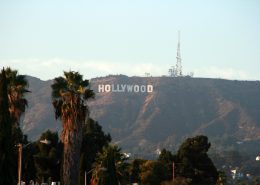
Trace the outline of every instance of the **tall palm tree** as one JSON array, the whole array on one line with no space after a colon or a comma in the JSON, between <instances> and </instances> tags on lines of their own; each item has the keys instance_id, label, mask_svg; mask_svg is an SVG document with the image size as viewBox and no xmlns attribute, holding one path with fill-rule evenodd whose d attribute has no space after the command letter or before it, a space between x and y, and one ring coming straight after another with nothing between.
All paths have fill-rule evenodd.
<instances>
[{"instance_id":1,"label":"tall palm tree","mask_svg":"<svg viewBox=\"0 0 260 185\"><path fill-rule=\"evenodd\" d=\"M0 74L0 185L4 185L9 184L11 185L14 184L13 170L13 160L11 156L13 155L12 145L12 141L10 136L11 134L10 114L8 108L9 108L8 101L8 96L7 81L5 73L5 70L3 69Z\"/></svg>"},{"instance_id":2,"label":"tall palm tree","mask_svg":"<svg viewBox=\"0 0 260 185\"><path fill-rule=\"evenodd\" d=\"M9 137L11 141L12 150L10 154L11 157L13 162L11 165L11 163L8 165L13 166L12 171L13 169L13 177L16 178L17 176L16 170L17 168L17 163L13 161L17 160L17 147L15 147L16 144L21 143L27 143L27 138L23 134L19 124L21 116L23 115L27 106L27 101L25 97L26 93L30 92L29 91L28 88L29 86L25 76L23 75L19 75L17 70L14 70L9 67L7 67L7 68L1 71L1 75L4 75L6 79L7 90L8 110L10 117L10 122L9 122L11 130Z\"/></svg>"},{"instance_id":3,"label":"tall palm tree","mask_svg":"<svg viewBox=\"0 0 260 185\"><path fill-rule=\"evenodd\" d=\"M10 116L12 125L12 135L13 143L16 144L23 141L23 135L19 125L20 119L22 115L25 111L28 104L27 101L25 97L26 93L30 92L28 89L29 85L25 75L19 75L17 70L14 70L9 67L5 69L5 73L7 81L8 95L8 99Z\"/></svg>"},{"instance_id":4,"label":"tall palm tree","mask_svg":"<svg viewBox=\"0 0 260 185\"><path fill-rule=\"evenodd\" d=\"M55 113L56 119L61 119L63 128L61 138L64 147L62 175L64 185L77 185L77 180L79 168L80 154L81 145L82 141L82 126L84 122L85 122L89 115L89 109L86 103L87 99L94 98L94 92L88 88L89 86L89 80L83 80L83 76L77 72L70 71L68 72L64 72L64 77L55 78L52 87L52 93L53 105L55 109Z\"/></svg>"},{"instance_id":5,"label":"tall palm tree","mask_svg":"<svg viewBox=\"0 0 260 185\"><path fill-rule=\"evenodd\" d=\"M8 82L8 92L9 106L9 110L13 123L17 124L18 126L21 115L25 112L25 110L27 105L27 101L25 98L25 94L29 92L28 87L29 87L28 82L25 75L19 75L17 70L12 70L12 69L8 67L5 71L7 80Z\"/></svg>"}]
</instances>

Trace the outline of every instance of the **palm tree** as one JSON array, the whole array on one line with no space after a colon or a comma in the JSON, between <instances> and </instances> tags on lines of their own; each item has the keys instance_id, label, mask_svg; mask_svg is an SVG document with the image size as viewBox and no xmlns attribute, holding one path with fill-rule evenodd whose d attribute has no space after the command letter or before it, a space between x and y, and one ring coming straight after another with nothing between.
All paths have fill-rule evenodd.
<instances>
[{"instance_id":1,"label":"palm tree","mask_svg":"<svg viewBox=\"0 0 260 185\"><path fill-rule=\"evenodd\" d=\"M17 70L13 70L9 67L5 69L5 72L8 84L8 92L9 110L11 118L12 125L15 127L19 127L19 123L21 115L24 113L28 103L25 97L25 94L29 92L28 87L29 87L28 82L25 75L19 75Z\"/></svg>"},{"instance_id":2,"label":"palm tree","mask_svg":"<svg viewBox=\"0 0 260 185\"><path fill-rule=\"evenodd\" d=\"M79 168L80 154L81 145L82 141L82 125L87 119L89 115L89 109L86 103L87 99L94 98L94 92L88 88L89 84L89 80L83 80L83 76L77 72L71 71L67 72L64 72L64 77L59 77L54 79L54 83L52 86L52 93L53 105L55 109L55 113L56 119L61 119L63 128L61 136L61 139L63 143L64 150L63 157L63 161L62 176L64 185L77 185L77 180Z\"/></svg>"},{"instance_id":3,"label":"palm tree","mask_svg":"<svg viewBox=\"0 0 260 185\"><path fill-rule=\"evenodd\" d=\"M8 99L10 116L12 127L12 137L13 143L14 145L18 143L23 142L24 138L23 134L20 128L20 124L19 124L22 113L23 115L28 104L27 101L25 97L26 93L30 92L28 89L29 85L25 75L19 75L17 70L13 70L9 67L5 69L5 73L7 81L8 93Z\"/></svg>"},{"instance_id":4,"label":"palm tree","mask_svg":"<svg viewBox=\"0 0 260 185\"><path fill-rule=\"evenodd\" d=\"M8 101L8 85L5 73L5 70L3 69L0 74L0 185L13 184L14 184L13 170L14 170L13 164L13 160L11 156L13 155L12 145L12 141L10 136L12 128L11 127L10 114L8 108L9 108Z\"/></svg>"},{"instance_id":5,"label":"palm tree","mask_svg":"<svg viewBox=\"0 0 260 185\"><path fill-rule=\"evenodd\" d=\"M11 140L12 151L11 155L14 162L17 158L17 148L14 146L19 143L27 143L27 138L23 134L19 124L22 113L23 115L27 106L27 101L25 97L25 94L29 92L28 87L29 86L25 76L23 75L19 75L17 70L13 70L9 67L8 67L4 70L2 70L1 75L4 75L6 79L7 89L8 108L10 116L10 122L11 132L9 136ZM16 171L17 167L17 163L13 163L14 167L13 168L13 172L15 179L17 174Z\"/></svg>"}]
</instances>

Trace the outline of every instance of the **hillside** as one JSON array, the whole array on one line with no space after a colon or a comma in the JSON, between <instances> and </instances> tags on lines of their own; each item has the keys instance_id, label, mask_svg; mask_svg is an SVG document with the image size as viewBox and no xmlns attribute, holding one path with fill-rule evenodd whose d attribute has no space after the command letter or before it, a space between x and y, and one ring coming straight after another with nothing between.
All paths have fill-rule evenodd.
<instances>
[{"instance_id":1,"label":"hillside","mask_svg":"<svg viewBox=\"0 0 260 185\"><path fill-rule=\"evenodd\" d=\"M260 82L256 81L233 81L217 79L190 78L148 77L129 77L120 75L91 79L91 87L96 91L96 99L89 102L92 117L100 123L105 131L111 133L113 140L126 150L135 153L147 153L154 151L158 148L166 147L174 150L179 143L185 138L193 135L204 134L208 136L216 145L216 147L236 147L238 141L244 144L260 141ZM28 77L31 93L28 95L29 107L25 115L22 127L31 139L36 139L40 133L47 129L56 130L60 130L61 126L54 118L54 114L51 102L51 90L50 86L53 81L42 81L32 77ZM154 89L152 93L116 92L108 92L98 93L98 84L134 84L141 85L152 84ZM253 146L253 153L260 152Z\"/></svg>"},{"instance_id":2,"label":"hillside","mask_svg":"<svg viewBox=\"0 0 260 185\"><path fill-rule=\"evenodd\" d=\"M30 139L35 140L40 136L40 134L48 129L53 130L53 131L60 130L61 126L55 119L54 112L52 107L51 96L51 87L52 81L43 81L37 78L28 76L27 77L29 84L29 89L32 93L28 93L27 97L26 97L28 101L28 107L26 112L23 118L22 117L22 122L21 126L23 131L28 135Z\"/></svg>"}]
</instances>

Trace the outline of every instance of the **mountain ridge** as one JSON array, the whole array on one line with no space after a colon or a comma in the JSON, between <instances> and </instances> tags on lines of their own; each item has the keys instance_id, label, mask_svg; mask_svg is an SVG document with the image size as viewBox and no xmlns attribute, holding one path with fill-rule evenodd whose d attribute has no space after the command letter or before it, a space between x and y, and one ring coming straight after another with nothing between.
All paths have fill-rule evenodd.
<instances>
[{"instance_id":1,"label":"mountain ridge","mask_svg":"<svg viewBox=\"0 0 260 185\"><path fill-rule=\"evenodd\" d=\"M125 149L136 153L142 151L148 153L162 147L174 150L183 139L190 136L200 134L205 134L218 145L218 139L232 138L235 141L241 141L243 142L260 140L260 81L243 81L203 78L177 77L178 78L166 77L129 77L122 75L110 75L110 76L91 79L91 88L96 92L96 99L88 102L90 109L90 116L94 119L98 121L105 131L110 133L114 141ZM56 130L61 131L61 126L60 121L55 120L54 113L51 102L51 88L52 80L44 81L34 78L28 76L31 92L27 97L29 105L22 122L22 127L25 133L32 139L36 139L40 133L47 129ZM153 93L116 92L98 93L98 84L120 84L153 85Z\"/></svg>"}]
</instances>

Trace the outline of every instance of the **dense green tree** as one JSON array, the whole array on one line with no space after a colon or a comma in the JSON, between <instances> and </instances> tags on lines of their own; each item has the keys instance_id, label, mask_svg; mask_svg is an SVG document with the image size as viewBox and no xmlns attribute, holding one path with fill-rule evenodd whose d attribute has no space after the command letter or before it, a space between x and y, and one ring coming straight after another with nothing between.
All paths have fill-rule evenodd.
<instances>
[{"instance_id":1,"label":"dense green tree","mask_svg":"<svg viewBox=\"0 0 260 185\"><path fill-rule=\"evenodd\" d=\"M0 77L0 185L13 185L15 181L14 180L13 171L14 173L14 162L12 159L13 153L12 137L11 139L12 129L11 120L10 116L8 98L8 84L5 73L5 72L4 68L1 72Z\"/></svg>"},{"instance_id":2,"label":"dense green tree","mask_svg":"<svg viewBox=\"0 0 260 185\"><path fill-rule=\"evenodd\" d=\"M127 176L127 180L129 178L128 177L126 173L127 171L127 163L125 163L126 158L124 154L122 152L121 154L121 149L116 146L110 145L108 146L103 148L102 152L97 155L95 162L93 166L93 171L91 183L93 185L111 185L126 184L124 177Z\"/></svg>"},{"instance_id":3,"label":"dense green tree","mask_svg":"<svg viewBox=\"0 0 260 185\"><path fill-rule=\"evenodd\" d=\"M86 124L83 125L83 135L81 151L80 165L79 182L80 185L84 185L85 177L84 179L85 173L86 171L87 173L87 177L88 183L89 185L92 174L91 172L92 166L93 162L94 163L96 156L98 152L101 152L103 147L108 145L111 140L111 136L109 134L105 134L102 130L102 128L97 122L90 118L89 118Z\"/></svg>"},{"instance_id":4,"label":"dense green tree","mask_svg":"<svg viewBox=\"0 0 260 185\"><path fill-rule=\"evenodd\" d=\"M147 161L142 165L141 170L141 184L146 185L159 185L164 181L165 181L167 176L166 171L167 173L166 167L162 162L156 161Z\"/></svg>"},{"instance_id":5,"label":"dense green tree","mask_svg":"<svg viewBox=\"0 0 260 185\"><path fill-rule=\"evenodd\" d=\"M173 161L174 157L172 153L169 151L165 149L163 149L160 154L158 158L158 161L163 162L161 163L165 164L167 170L166 179L167 180L172 180L173 176L172 173L173 175Z\"/></svg>"},{"instance_id":6,"label":"dense green tree","mask_svg":"<svg viewBox=\"0 0 260 185\"><path fill-rule=\"evenodd\" d=\"M61 144L59 141L58 133L56 132L52 132L48 130L41 135L40 139L36 142L36 146L38 151L34 156L35 165L36 169L36 176L38 180L38 182L45 182L50 179L50 180L55 181L60 181L60 164L62 149ZM46 144L41 142L46 141Z\"/></svg>"},{"instance_id":7,"label":"dense green tree","mask_svg":"<svg viewBox=\"0 0 260 185\"><path fill-rule=\"evenodd\" d=\"M22 180L27 184L29 184L30 180L35 180L36 178L37 169L36 169L34 161L34 156L38 151L37 147L36 142L32 142L34 143L29 143L25 145L24 145L22 159ZM17 160L17 158L14 159Z\"/></svg>"},{"instance_id":8,"label":"dense green tree","mask_svg":"<svg viewBox=\"0 0 260 185\"><path fill-rule=\"evenodd\" d=\"M177 155L175 163L175 171L177 176L186 177L184 178L190 179L192 180L190 184L195 185L215 185L218 178L218 173L213 163L209 157L208 158L207 151L208 151L210 147L210 143L208 142L208 138L205 136L197 136L195 137L186 139L181 145L177 153Z\"/></svg>"},{"instance_id":9,"label":"dense green tree","mask_svg":"<svg viewBox=\"0 0 260 185\"><path fill-rule=\"evenodd\" d=\"M130 179L131 183L137 183L141 182L141 168L142 164L146 161L142 159L134 159L132 163L129 165L131 165L130 168Z\"/></svg>"},{"instance_id":10,"label":"dense green tree","mask_svg":"<svg viewBox=\"0 0 260 185\"><path fill-rule=\"evenodd\" d=\"M172 181L166 181L161 184L164 185L188 185L189 184L188 180L182 177L178 177L173 180L175 181L170 180Z\"/></svg>"},{"instance_id":11,"label":"dense green tree","mask_svg":"<svg viewBox=\"0 0 260 185\"><path fill-rule=\"evenodd\" d=\"M77 185L80 159L80 155L82 140L82 127L88 117L89 113L89 109L86 103L87 100L94 97L94 92L89 89L89 80L83 80L83 76L77 72L70 71L68 72L64 72L64 77L55 78L52 87L52 93L53 105L55 109L55 114L57 118L61 119L63 128L62 133L61 139L63 143L63 165L62 169L63 185Z\"/></svg>"}]
</instances>

